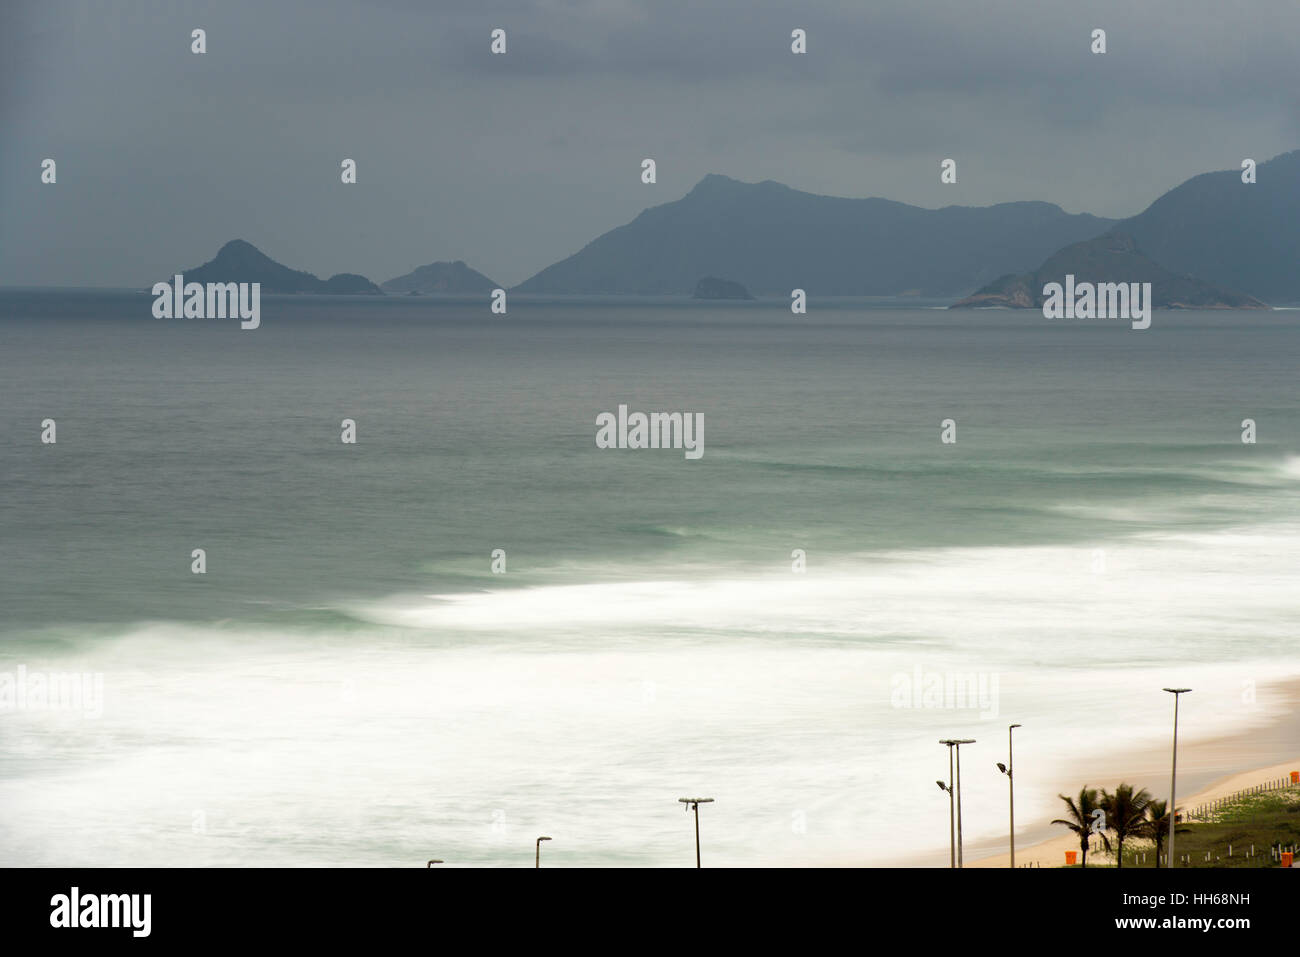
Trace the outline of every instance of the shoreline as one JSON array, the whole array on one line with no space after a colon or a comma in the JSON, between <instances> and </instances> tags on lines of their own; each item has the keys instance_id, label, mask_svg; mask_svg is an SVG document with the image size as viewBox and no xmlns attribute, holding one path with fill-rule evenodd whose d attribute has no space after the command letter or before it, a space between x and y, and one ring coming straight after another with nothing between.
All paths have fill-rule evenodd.
<instances>
[{"instance_id":1,"label":"shoreline","mask_svg":"<svg viewBox=\"0 0 1300 957\"><path fill-rule=\"evenodd\" d=\"M1179 786L1187 792L1178 796L1178 808L1188 809L1300 770L1300 675L1269 684L1269 691L1278 695L1283 712L1264 725L1235 734L1179 744ZM1090 758L1080 764L1078 771L1058 779L1057 793L1075 795L1083 786L1112 788L1122 781L1149 790L1155 799L1168 799L1171 754L1168 747L1127 752L1110 759ZM1017 825L1016 866L1064 866L1066 850L1079 850L1079 838L1060 825L1038 822ZM965 867L1009 867L1009 855L1006 837L999 840L982 840L965 845Z\"/></svg>"}]
</instances>

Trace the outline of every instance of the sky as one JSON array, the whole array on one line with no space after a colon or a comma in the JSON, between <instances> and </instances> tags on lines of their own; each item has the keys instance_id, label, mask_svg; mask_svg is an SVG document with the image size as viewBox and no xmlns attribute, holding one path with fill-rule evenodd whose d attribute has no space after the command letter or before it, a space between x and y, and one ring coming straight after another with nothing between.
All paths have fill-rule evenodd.
<instances>
[{"instance_id":1,"label":"sky","mask_svg":"<svg viewBox=\"0 0 1300 957\"><path fill-rule=\"evenodd\" d=\"M654 205L679 199L709 172L837 196L879 196L928 207L1040 199L1109 218L1133 215L1191 175L1266 159L1300 146L1300 4L1293 0L1142 0L905 0L374 0L219 0L0 0L0 285L143 286L211 259L223 242L242 237L284 265L318 274L356 271L379 283L428 262L459 259L509 287ZM940 183L940 162L957 160L957 184ZM507 53L490 53L491 30L506 30ZM806 30L808 53L792 54L790 33ZM1094 28L1106 29L1107 53L1090 52ZM340 182L342 160L356 160L357 183ZM656 160L657 183L640 182L644 158ZM207 52L190 52L194 28L206 30ZM57 183L40 182L45 158L56 160Z\"/></svg>"}]
</instances>

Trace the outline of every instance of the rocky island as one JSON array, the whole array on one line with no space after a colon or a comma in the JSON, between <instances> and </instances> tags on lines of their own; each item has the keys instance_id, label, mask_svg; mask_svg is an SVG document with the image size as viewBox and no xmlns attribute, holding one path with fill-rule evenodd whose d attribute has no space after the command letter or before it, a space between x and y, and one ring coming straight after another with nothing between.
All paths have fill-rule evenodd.
<instances>
[{"instance_id":1,"label":"rocky island","mask_svg":"<svg viewBox=\"0 0 1300 957\"><path fill-rule=\"evenodd\" d=\"M182 271L187 282L208 283L260 283L262 293L273 294L382 295L382 291L365 277L351 273L339 273L324 281L310 273L291 269L271 259L250 243L243 240L233 240L223 245L214 258L201 266Z\"/></svg>"},{"instance_id":2,"label":"rocky island","mask_svg":"<svg viewBox=\"0 0 1300 957\"><path fill-rule=\"evenodd\" d=\"M1151 283L1151 305L1160 308L1206 309L1267 309L1267 305L1254 297L1221 288L1193 277L1176 273L1151 260L1139 249L1134 239L1127 234L1112 232L1096 238L1067 246L1050 257L1035 272L1018 275L1008 273L954 304L950 308L1002 307L1007 308L1041 308L1046 300L1044 288L1048 283L1062 283L1068 274L1078 282L1107 283Z\"/></svg>"},{"instance_id":3,"label":"rocky island","mask_svg":"<svg viewBox=\"0 0 1300 957\"><path fill-rule=\"evenodd\" d=\"M462 260L451 262L435 262L420 267L408 273L384 282L381 287L387 293L415 295L434 293L473 294L486 294L499 287L497 283L470 267Z\"/></svg>"}]
</instances>

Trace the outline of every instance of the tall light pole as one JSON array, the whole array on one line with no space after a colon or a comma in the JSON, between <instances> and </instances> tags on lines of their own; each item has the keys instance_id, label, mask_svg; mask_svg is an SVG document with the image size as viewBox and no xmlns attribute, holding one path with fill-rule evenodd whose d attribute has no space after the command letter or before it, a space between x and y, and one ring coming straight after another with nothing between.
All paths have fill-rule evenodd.
<instances>
[{"instance_id":1,"label":"tall light pole","mask_svg":"<svg viewBox=\"0 0 1300 957\"><path fill-rule=\"evenodd\" d=\"M1171 785L1169 814L1168 855L1168 867L1176 867L1175 846L1175 827L1177 814L1176 807L1176 771L1177 749L1177 725L1179 696L1192 690L1188 688L1163 688L1164 691L1174 694L1175 700Z\"/></svg>"},{"instance_id":2,"label":"tall light pole","mask_svg":"<svg viewBox=\"0 0 1300 957\"><path fill-rule=\"evenodd\" d=\"M953 777L953 743L949 741L941 741L940 744L948 744L950 760L950 773L947 786L942 780L935 781L939 788L948 793L950 800L950 868L956 869L955 809L954 800L954 789L952 785Z\"/></svg>"},{"instance_id":3,"label":"tall light pole","mask_svg":"<svg viewBox=\"0 0 1300 957\"><path fill-rule=\"evenodd\" d=\"M1012 733L1015 728L1021 727L1021 724L1010 724L1008 731L1008 765L1004 766L998 761L997 768L1008 777L1009 791L1010 833L1010 867L1014 869L1015 865L1014 818L1014 790L1013 767L1013 752Z\"/></svg>"},{"instance_id":4,"label":"tall light pole","mask_svg":"<svg viewBox=\"0 0 1300 957\"><path fill-rule=\"evenodd\" d=\"M535 869L540 867L540 842L553 840L548 836L539 836L536 840Z\"/></svg>"},{"instance_id":5,"label":"tall light pole","mask_svg":"<svg viewBox=\"0 0 1300 957\"><path fill-rule=\"evenodd\" d=\"M950 756L955 749L955 769L954 788L956 792L956 865L959 869L963 867L962 848L961 795L960 786L960 745L964 744L975 743L975 739L942 739L939 743L950 746Z\"/></svg>"},{"instance_id":6,"label":"tall light pole","mask_svg":"<svg viewBox=\"0 0 1300 957\"><path fill-rule=\"evenodd\" d=\"M679 798L679 802L687 806L683 809L689 811L693 809L695 813L695 830L696 846L697 868L701 868L700 851L699 822L699 805L702 803L711 803L715 800L712 798Z\"/></svg>"},{"instance_id":7,"label":"tall light pole","mask_svg":"<svg viewBox=\"0 0 1300 957\"><path fill-rule=\"evenodd\" d=\"M435 864L441 864L445 862L440 859L432 859L427 861L426 868L429 869Z\"/></svg>"}]
</instances>

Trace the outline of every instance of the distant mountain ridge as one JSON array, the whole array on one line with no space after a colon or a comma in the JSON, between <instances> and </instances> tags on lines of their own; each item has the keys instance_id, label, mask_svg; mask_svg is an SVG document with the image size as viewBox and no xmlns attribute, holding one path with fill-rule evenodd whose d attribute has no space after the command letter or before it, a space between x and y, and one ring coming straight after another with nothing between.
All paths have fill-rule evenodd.
<instances>
[{"instance_id":1,"label":"distant mountain ridge","mask_svg":"<svg viewBox=\"0 0 1300 957\"><path fill-rule=\"evenodd\" d=\"M891 295L960 296L1006 273L1027 271L1062 246L1104 233L1116 221L1084 214L1069 214L1049 202L1014 202L985 207L950 206L934 210L883 199L849 199L805 193L772 181L750 184L711 173L680 199L646 209L628 224L607 232L575 254L548 267L515 288L518 292L562 294L683 294L702 276L726 276L755 294L788 296L793 288L804 288L812 295Z\"/></svg>"},{"instance_id":2,"label":"distant mountain ridge","mask_svg":"<svg viewBox=\"0 0 1300 957\"><path fill-rule=\"evenodd\" d=\"M1133 238L1116 230L1094 239L1070 245L1051 256L1033 273L1000 277L950 308L997 306L1016 308L1041 308L1045 301L1044 286L1049 283L1065 283L1067 275L1073 275L1075 283L1151 283L1151 305L1159 308L1236 309L1268 308L1265 304L1251 296L1226 290L1192 277L1174 272L1148 258L1140 249Z\"/></svg>"},{"instance_id":3,"label":"distant mountain ridge","mask_svg":"<svg viewBox=\"0 0 1300 957\"><path fill-rule=\"evenodd\" d=\"M707 175L681 199L653 206L513 288L518 292L563 295L685 295L692 289L709 299L721 295L720 276L751 294L786 297L797 287L814 296L915 296L968 299L1014 305L1042 294L1025 292L1059 255L1081 280L1102 262L1122 272L1091 275L1091 281L1152 281L1168 303L1216 303L1223 308L1251 308L1262 301L1300 304L1300 149L1258 164L1255 183L1242 183L1240 169L1199 174L1167 192L1139 214L1122 221L1066 212L1049 202L1013 202L984 207L951 206L927 209L885 199L850 199L806 193L770 180L749 184L717 174ZM377 286L364 276L343 272L326 280L276 263L247 241L234 240L223 245L214 259L183 274L196 282L260 282L264 292L333 294L432 293L490 294L499 284L460 261L431 263ZM1133 248L1121 253L1119 247L1085 244L1109 236L1127 237Z\"/></svg>"},{"instance_id":4,"label":"distant mountain ridge","mask_svg":"<svg viewBox=\"0 0 1300 957\"><path fill-rule=\"evenodd\" d=\"M451 262L435 262L418 268L404 275L386 281L380 285L385 292L398 294L421 293L489 293L500 285L484 275L471 268L462 260Z\"/></svg>"},{"instance_id":5,"label":"distant mountain ridge","mask_svg":"<svg viewBox=\"0 0 1300 957\"><path fill-rule=\"evenodd\" d=\"M271 259L250 243L243 240L233 240L223 245L214 258L201 266L182 271L187 282L259 282L263 293L307 293L337 295L382 295L382 291L365 277L351 273L339 273L324 281L310 273L291 269Z\"/></svg>"},{"instance_id":6,"label":"distant mountain ridge","mask_svg":"<svg viewBox=\"0 0 1300 957\"><path fill-rule=\"evenodd\" d=\"M1141 213L1116 225L1116 229L1132 236L1149 257L1171 269L1275 303L1300 303L1300 149L1258 164L1255 184L1242 183L1240 169L1199 174L1164 194Z\"/></svg>"}]
</instances>

